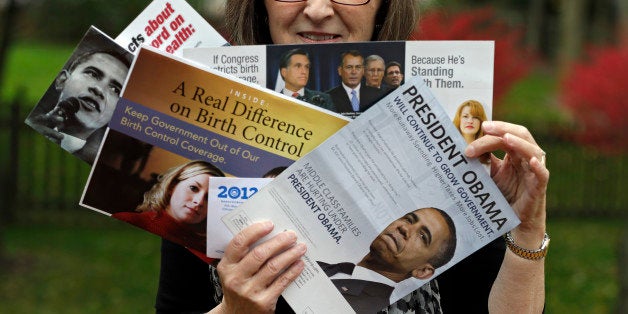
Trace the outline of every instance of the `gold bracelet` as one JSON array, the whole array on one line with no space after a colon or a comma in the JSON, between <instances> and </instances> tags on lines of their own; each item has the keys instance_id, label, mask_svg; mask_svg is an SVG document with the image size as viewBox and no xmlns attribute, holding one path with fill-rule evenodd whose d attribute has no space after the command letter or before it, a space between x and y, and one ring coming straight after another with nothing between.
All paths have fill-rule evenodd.
<instances>
[{"instance_id":1,"label":"gold bracelet","mask_svg":"<svg viewBox=\"0 0 628 314\"><path fill-rule=\"evenodd\" d=\"M540 248L536 250L531 250L523 248L517 245L514 240L510 232L507 232L504 236L504 238L508 248L514 253L519 256L526 259L533 260L537 260L543 258L547 255L548 245L549 247L550 237L546 232L545 234Z\"/></svg>"}]
</instances>

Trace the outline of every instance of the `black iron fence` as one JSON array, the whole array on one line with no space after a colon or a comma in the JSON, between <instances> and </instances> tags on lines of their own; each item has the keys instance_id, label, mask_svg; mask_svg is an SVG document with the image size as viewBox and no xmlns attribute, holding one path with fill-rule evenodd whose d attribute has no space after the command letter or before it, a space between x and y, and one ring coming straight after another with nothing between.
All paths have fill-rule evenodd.
<instances>
[{"instance_id":1,"label":"black iron fence","mask_svg":"<svg viewBox=\"0 0 628 314\"><path fill-rule=\"evenodd\" d=\"M0 141L4 148L0 157L2 168L2 176L0 180L2 195L2 219L9 223L16 220L25 219L39 213L54 211L62 215L61 211L78 207L79 200L90 169L88 165L63 150L23 123L24 119L28 113L20 108L27 108L18 99L9 104L0 105L4 108L11 108L0 113Z\"/></svg>"},{"instance_id":2,"label":"black iron fence","mask_svg":"<svg viewBox=\"0 0 628 314\"><path fill-rule=\"evenodd\" d=\"M0 105L0 142L4 148L0 157L2 168L1 188L2 194L2 219L6 222L28 219L46 213L55 212L62 216L64 210L76 209L90 170L90 166L66 152L27 126L23 122L28 112L19 110L24 107L17 100L10 104ZM552 173L548 192L548 216L553 217L565 216L608 217L628 217L628 194L625 190L628 185L628 175L625 163L627 156L607 156L564 142L539 139L548 153L548 167Z\"/></svg>"}]
</instances>

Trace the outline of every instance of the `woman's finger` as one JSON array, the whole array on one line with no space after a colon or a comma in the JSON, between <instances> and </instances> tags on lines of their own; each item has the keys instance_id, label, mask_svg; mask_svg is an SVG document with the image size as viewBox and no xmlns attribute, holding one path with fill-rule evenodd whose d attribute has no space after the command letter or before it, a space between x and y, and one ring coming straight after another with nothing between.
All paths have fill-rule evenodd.
<instances>
[{"instance_id":1,"label":"woman's finger","mask_svg":"<svg viewBox=\"0 0 628 314\"><path fill-rule=\"evenodd\" d=\"M536 142L531 134L527 128L523 126L506 122L500 121L486 121L482 123L482 128L486 135L487 134L502 137L506 134L512 134L527 141L531 143L536 144Z\"/></svg>"},{"instance_id":2,"label":"woman's finger","mask_svg":"<svg viewBox=\"0 0 628 314\"><path fill-rule=\"evenodd\" d=\"M499 136L489 135L485 135L481 137L468 144L465 150L465 155L468 157L473 158L481 156L483 154L488 153L499 150L504 150L505 146L503 142L503 138Z\"/></svg>"},{"instance_id":3,"label":"woman's finger","mask_svg":"<svg viewBox=\"0 0 628 314\"><path fill-rule=\"evenodd\" d=\"M304 267L303 261L301 261L301 257L306 253L306 245L303 243L298 243L280 254L267 261L257 274L256 273L253 280L267 288L267 292L272 297L278 297L300 274Z\"/></svg>"},{"instance_id":4,"label":"woman's finger","mask_svg":"<svg viewBox=\"0 0 628 314\"><path fill-rule=\"evenodd\" d=\"M474 157L478 157L483 154L499 150L505 151L510 157L512 164L518 167L524 167L532 157L536 157L541 163L545 163L545 153L535 142L531 142L525 139L510 133L506 133L500 136L494 135L486 135L474 141L468 145L465 151L465 155L472 158Z\"/></svg>"},{"instance_id":5,"label":"woman's finger","mask_svg":"<svg viewBox=\"0 0 628 314\"><path fill-rule=\"evenodd\" d=\"M284 231L261 243L256 246L245 256L244 256L240 262L240 269L245 275L253 277L259 272L261 268L269 262L272 258L293 246L296 244L297 237L295 231ZM261 284L265 286L269 284L272 280L267 277L257 277L256 279Z\"/></svg>"},{"instance_id":6,"label":"woman's finger","mask_svg":"<svg viewBox=\"0 0 628 314\"><path fill-rule=\"evenodd\" d=\"M251 224L234 236L225 249L225 253L222 259L223 263L230 264L235 264L241 261L249 252L252 246L259 240L270 233L274 227L273 223L270 221L264 221Z\"/></svg>"},{"instance_id":7,"label":"woman's finger","mask_svg":"<svg viewBox=\"0 0 628 314\"><path fill-rule=\"evenodd\" d=\"M530 142L512 134L508 133L504 135L504 143L506 152L509 154L515 167L519 167L526 171L530 171L530 162L532 158L536 158L538 162L545 166L546 153L535 143Z\"/></svg>"}]
</instances>

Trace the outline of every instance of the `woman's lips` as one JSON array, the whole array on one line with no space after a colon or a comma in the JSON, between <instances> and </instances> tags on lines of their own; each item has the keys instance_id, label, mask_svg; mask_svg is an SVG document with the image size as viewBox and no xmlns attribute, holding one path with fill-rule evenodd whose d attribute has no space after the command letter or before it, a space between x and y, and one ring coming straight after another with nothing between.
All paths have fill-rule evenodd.
<instances>
[{"instance_id":1,"label":"woman's lips","mask_svg":"<svg viewBox=\"0 0 628 314\"><path fill-rule=\"evenodd\" d=\"M191 205L184 205L184 207L188 209L190 211L196 214L197 214L199 210L199 206Z\"/></svg>"},{"instance_id":2,"label":"woman's lips","mask_svg":"<svg viewBox=\"0 0 628 314\"><path fill-rule=\"evenodd\" d=\"M333 41L341 37L338 35L326 33L301 32L297 34L306 40L306 41L319 42Z\"/></svg>"}]
</instances>

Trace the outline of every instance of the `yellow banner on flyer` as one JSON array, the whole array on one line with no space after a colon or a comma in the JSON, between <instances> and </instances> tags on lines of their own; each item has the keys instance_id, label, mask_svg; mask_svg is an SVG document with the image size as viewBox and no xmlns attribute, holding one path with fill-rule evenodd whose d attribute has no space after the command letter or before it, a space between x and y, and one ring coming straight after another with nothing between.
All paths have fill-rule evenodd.
<instances>
[{"instance_id":1,"label":"yellow banner on flyer","mask_svg":"<svg viewBox=\"0 0 628 314\"><path fill-rule=\"evenodd\" d=\"M218 74L213 70L202 69L147 49L142 49L123 93L124 98L140 104L144 104L161 113L243 143L289 159L296 160L317 146L343 126L347 124L348 120L309 105L295 104L295 100L251 84L231 78L225 78L223 74Z\"/></svg>"}]
</instances>

